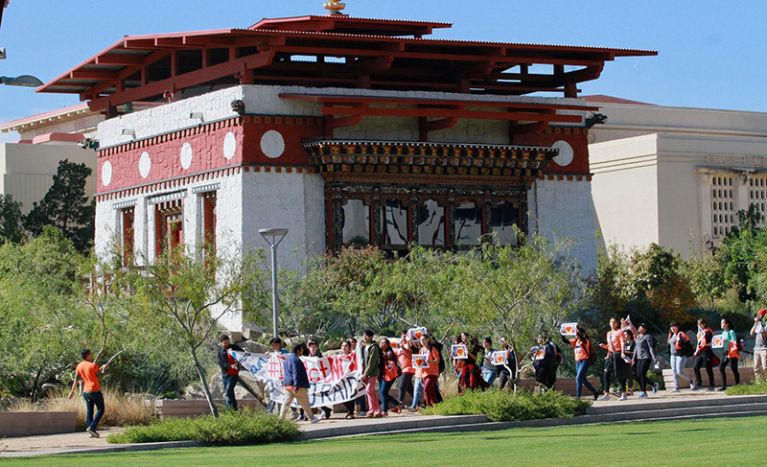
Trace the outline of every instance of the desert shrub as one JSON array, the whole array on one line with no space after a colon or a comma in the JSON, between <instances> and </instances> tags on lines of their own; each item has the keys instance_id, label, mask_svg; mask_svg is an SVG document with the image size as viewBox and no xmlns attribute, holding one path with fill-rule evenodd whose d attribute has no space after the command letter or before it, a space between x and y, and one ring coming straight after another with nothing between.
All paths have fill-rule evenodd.
<instances>
[{"instance_id":1,"label":"desert shrub","mask_svg":"<svg viewBox=\"0 0 767 467\"><path fill-rule=\"evenodd\" d=\"M207 416L191 419L168 419L151 424L147 426L129 428L124 433L109 435L108 442L117 444L191 440L200 441L212 444L226 444L249 443L262 444L295 439L300 432L294 422L281 420L274 416L249 410L244 410L239 412L227 411L217 418Z\"/></svg>"},{"instance_id":2,"label":"desert shrub","mask_svg":"<svg viewBox=\"0 0 767 467\"><path fill-rule=\"evenodd\" d=\"M130 397L111 391L102 389L105 400L105 413L100 423L101 426L126 426L145 425L151 422L154 416L153 408L142 395L135 395ZM77 429L85 429L85 404L82 397L77 396L70 400L64 396L46 399L36 403L28 400L20 400L9 407L9 411L26 412L56 411L77 412Z\"/></svg>"},{"instance_id":3,"label":"desert shrub","mask_svg":"<svg viewBox=\"0 0 767 467\"><path fill-rule=\"evenodd\" d=\"M490 420L499 422L528 420L550 418L570 418L580 413L588 406L587 402L577 400L554 391L549 391L542 394L535 394L527 392L521 392L514 394L507 391L495 390L489 390L484 392L478 391L469 392L459 397L454 397L423 411L427 414L440 415L474 415L485 414Z\"/></svg>"}]
</instances>

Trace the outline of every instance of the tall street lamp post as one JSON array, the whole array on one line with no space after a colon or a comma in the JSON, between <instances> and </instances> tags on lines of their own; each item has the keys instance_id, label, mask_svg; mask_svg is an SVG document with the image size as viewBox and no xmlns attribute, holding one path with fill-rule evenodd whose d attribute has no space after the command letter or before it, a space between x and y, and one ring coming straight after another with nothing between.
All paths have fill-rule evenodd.
<instances>
[{"instance_id":1,"label":"tall street lamp post","mask_svg":"<svg viewBox=\"0 0 767 467\"><path fill-rule=\"evenodd\" d=\"M260 229L259 233L270 246L271 250L272 291L273 321L273 337L279 337L278 332L279 293L278 288L277 263L277 248L288 232L288 229L276 228L271 229Z\"/></svg>"}]
</instances>

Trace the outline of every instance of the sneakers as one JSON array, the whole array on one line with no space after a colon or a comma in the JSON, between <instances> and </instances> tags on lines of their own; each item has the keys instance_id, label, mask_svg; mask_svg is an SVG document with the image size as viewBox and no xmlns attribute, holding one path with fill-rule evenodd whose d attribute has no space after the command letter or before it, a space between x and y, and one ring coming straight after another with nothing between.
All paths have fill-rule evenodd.
<instances>
[{"instance_id":1,"label":"sneakers","mask_svg":"<svg viewBox=\"0 0 767 467\"><path fill-rule=\"evenodd\" d=\"M623 395L622 393L618 400L621 401L626 401L628 398L626 394L624 393Z\"/></svg>"},{"instance_id":2,"label":"sneakers","mask_svg":"<svg viewBox=\"0 0 767 467\"><path fill-rule=\"evenodd\" d=\"M712 386L710 386L709 388L708 386L708 391L710 392L714 392L715 390L716 389Z\"/></svg>"},{"instance_id":3,"label":"sneakers","mask_svg":"<svg viewBox=\"0 0 767 467\"><path fill-rule=\"evenodd\" d=\"M600 395L596 393L594 394L593 395L593 400L595 401L599 400Z\"/></svg>"},{"instance_id":4,"label":"sneakers","mask_svg":"<svg viewBox=\"0 0 767 467\"><path fill-rule=\"evenodd\" d=\"M671 392L675 393L679 393L680 391L680 389L678 388L673 388Z\"/></svg>"},{"instance_id":5,"label":"sneakers","mask_svg":"<svg viewBox=\"0 0 767 467\"><path fill-rule=\"evenodd\" d=\"M717 391L726 391L727 387L725 386L723 386L719 388L718 387Z\"/></svg>"},{"instance_id":6,"label":"sneakers","mask_svg":"<svg viewBox=\"0 0 767 467\"><path fill-rule=\"evenodd\" d=\"M310 421L311 424L315 424L319 422L320 422L320 418L316 417L318 416L313 416Z\"/></svg>"},{"instance_id":7,"label":"sneakers","mask_svg":"<svg viewBox=\"0 0 767 467\"><path fill-rule=\"evenodd\" d=\"M374 418L374 416L375 416L373 412L369 412L363 417L366 418Z\"/></svg>"},{"instance_id":8,"label":"sneakers","mask_svg":"<svg viewBox=\"0 0 767 467\"><path fill-rule=\"evenodd\" d=\"M90 437L93 438L100 438L100 437L99 433L89 427L89 428L86 429L86 432L89 433Z\"/></svg>"},{"instance_id":9,"label":"sneakers","mask_svg":"<svg viewBox=\"0 0 767 467\"><path fill-rule=\"evenodd\" d=\"M691 383L690 390L693 391L698 391L700 388L696 385L693 383Z\"/></svg>"},{"instance_id":10,"label":"sneakers","mask_svg":"<svg viewBox=\"0 0 767 467\"><path fill-rule=\"evenodd\" d=\"M639 398L647 398L648 396L647 392L643 391L640 391L638 397Z\"/></svg>"},{"instance_id":11,"label":"sneakers","mask_svg":"<svg viewBox=\"0 0 767 467\"><path fill-rule=\"evenodd\" d=\"M358 418L359 417L363 417L363 418L367 416L367 413L365 411L361 411L357 413Z\"/></svg>"},{"instance_id":12,"label":"sneakers","mask_svg":"<svg viewBox=\"0 0 767 467\"><path fill-rule=\"evenodd\" d=\"M606 401L610 400L610 398L609 393L604 393L603 395L598 397L597 400L600 401Z\"/></svg>"}]
</instances>

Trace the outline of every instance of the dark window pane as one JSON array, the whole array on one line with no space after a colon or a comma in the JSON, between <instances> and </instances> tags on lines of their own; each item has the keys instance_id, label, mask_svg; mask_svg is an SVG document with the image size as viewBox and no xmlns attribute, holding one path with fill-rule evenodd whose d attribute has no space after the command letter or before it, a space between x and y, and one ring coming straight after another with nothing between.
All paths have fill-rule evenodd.
<instances>
[{"instance_id":1,"label":"dark window pane","mask_svg":"<svg viewBox=\"0 0 767 467\"><path fill-rule=\"evenodd\" d=\"M403 246L407 245L408 234L407 221L407 209L400 201L394 200L388 200L379 208L380 218L380 242L381 246Z\"/></svg>"},{"instance_id":2,"label":"dark window pane","mask_svg":"<svg viewBox=\"0 0 767 467\"><path fill-rule=\"evenodd\" d=\"M481 209L476 206L474 202L464 202L455 208L455 219L453 220L454 238L456 247L470 247L479 245L482 233L481 224Z\"/></svg>"},{"instance_id":3,"label":"dark window pane","mask_svg":"<svg viewBox=\"0 0 767 467\"><path fill-rule=\"evenodd\" d=\"M491 207L490 214L490 220L494 241L498 245L516 245L517 241L516 234L514 230L514 226L517 222L518 211L509 203L500 203Z\"/></svg>"},{"instance_id":4,"label":"dark window pane","mask_svg":"<svg viewBox=\"0 0 767 467\"><path fill-rule=\"evenodd\" d=\"M342 242L344 246L355 245L366 245L370 243L370 208L361 200L357 199L347 200L343 207L343 237Z\"/></svg>"},{"instance_id":5,"label":"dark window pane","mask_svg":"<svg viewBox=\"0 0 767 467\"><path fill-rule=\"evenodd\" d=\"M416 215L417 243L424 246L445 246L444 212L446 210L435 201L430 199L419 205Z\"/></svg>"}]
</instances>

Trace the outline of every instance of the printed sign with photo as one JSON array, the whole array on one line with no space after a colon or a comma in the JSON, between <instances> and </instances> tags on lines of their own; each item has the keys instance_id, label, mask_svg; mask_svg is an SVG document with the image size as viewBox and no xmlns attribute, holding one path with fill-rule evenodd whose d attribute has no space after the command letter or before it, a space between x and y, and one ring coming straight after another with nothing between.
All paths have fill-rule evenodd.
<instances>
[{"instance_id":1,"label":"printed sign with photo","mask_svg":"<svg viewBox=\"0 0 767 467\"><path fill-rule=\"evenodd\" d=\"M424 335L428 335L428 333L427 328L423 327L417 327L409 329L407 335L411 342L418 340L420 340Z\"/></svg>"},{"instance_id":2,"label":"printed sign with photo","mask_svg":"<svg viewBox=\"0 0 767 467\"><path fill-rule=\"evenodd\" d=\"M721 334L718 334L713 336L712 343L712 348L720 349L723 348L724 344L723 337Z\"/></svg>"},{"instance_id":3,"label":"printed sign with photo","mask_svg":"<svg viewBox=\"0 0 767 467\"><path fill-rule=\"evenodd\" d=\"M429 364L426 356L422 354L415 354L417 355L412 355L412 364L413 368L429 368Z\"/></svg>"},{"instance_id":4,"label":"printed sign with photo","mask_svg":"<svg viewBox=\"0 0 767 467\"><path fill-rule=\"evenodd\" d=\"M505 351L494 351L491 355L491 357L493 364L497 366L504 365L506 364L507 356L507 352Z\"/></svg>"},{"instance_id":5,"label":"printed sign with photo","mask_svg":"<svg viewBox=\"0 0 767 467\"><path fill-rule=\"evenodd\" d=\"M577 326L577 322L573 322L575 323L562 323L560 327L560 334L564 336L575 336L576 334Z\"/></svg>"},{"instance_id":6,"label":"printed sign with photo","mask_svg":"<svg viewBox=\"0 0 767 467\"><path fill-rule=\"evenodd\" d=\"M468 359L468 350L465 344L461 344L451 345L451 357L456 360Z\"/></svg>"}]
</instances>

